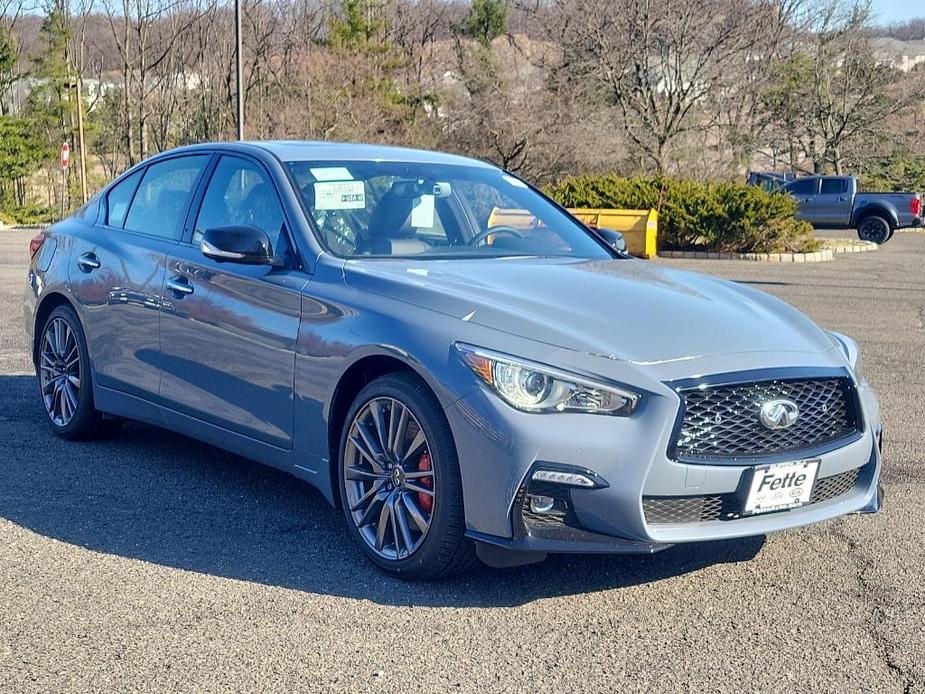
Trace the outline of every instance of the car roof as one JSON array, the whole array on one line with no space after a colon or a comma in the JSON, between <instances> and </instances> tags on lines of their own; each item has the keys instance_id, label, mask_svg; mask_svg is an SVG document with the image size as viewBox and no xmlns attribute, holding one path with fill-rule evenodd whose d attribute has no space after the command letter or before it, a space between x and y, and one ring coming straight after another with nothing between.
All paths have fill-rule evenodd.
<instances>
[{"instance_id":1,"label":"car roof","mask_svg":"<svg viewBox=\"0 0 925 694\"><path fill-rule=\"evenodd\" d=\"M207 143L184 147L177 150L193 151L205 148L238 149L259 148L273 155L282 161L374 161L475 166L487 168L494 168L491 164L467 157L439 152L383 145L333 142L273 140L275 141L254 141Z\"/></svg>"}]
</instances>

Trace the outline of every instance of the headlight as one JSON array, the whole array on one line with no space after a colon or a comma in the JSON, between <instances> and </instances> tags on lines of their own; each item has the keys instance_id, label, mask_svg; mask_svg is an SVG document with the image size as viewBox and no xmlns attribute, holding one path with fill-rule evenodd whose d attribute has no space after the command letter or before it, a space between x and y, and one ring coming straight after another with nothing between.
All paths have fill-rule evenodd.
<instances>
[{"instance_id":1,"label":"headlight","mask_svg":"<svg viewBox=\"0 0 925 694\"><path fill-rule=\"evenodd\" d=\"M862 362L859 348L856 342L851 338L839 333L830 331L828 334L842 351L858 383L862 383L866 380L863 375Z\"/></svg>"},{"instance_id":2,"label":"headlight","mask_svg":"<svg viewBox=\"0 0 925 694\"><path fill-rule=\"evenodd\" d=\"M559 371L553 368L464 344L455 345L466 363L480 379L509 404L519 410L534 413L576 412L627 416L633 412L641 398L639 394L609 384L590 381L576 375Z\"/></svg>"}]
</instances>

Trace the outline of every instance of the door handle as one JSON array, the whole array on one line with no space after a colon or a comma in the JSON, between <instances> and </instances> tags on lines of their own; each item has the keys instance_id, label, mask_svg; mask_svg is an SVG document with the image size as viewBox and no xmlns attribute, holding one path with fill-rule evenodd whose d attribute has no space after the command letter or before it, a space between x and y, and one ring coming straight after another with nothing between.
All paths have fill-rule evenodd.
<instances>
[{"instance_id":1,"label":"door handle","mask_svg":"<svg viewBox=\"0 0 925 694\"><path fill-rule=\"evenodd\" d=\"M174 292L181 295L188 295L193 293L194 289L193 287L185 277L181 276L173 277L167 280L167 287Z\"/></svg>"},{"instance_id":2,"label":"door handle","mask_svg":"<svg viewBox=\"0 0 925 694\"><path fill-rule=\"evenodd\" d=\"M99 268L101 264L96 255L90 251L79 256L76 262L77 266L83 271L88 273Z\"/></svg>"}]
</instances>

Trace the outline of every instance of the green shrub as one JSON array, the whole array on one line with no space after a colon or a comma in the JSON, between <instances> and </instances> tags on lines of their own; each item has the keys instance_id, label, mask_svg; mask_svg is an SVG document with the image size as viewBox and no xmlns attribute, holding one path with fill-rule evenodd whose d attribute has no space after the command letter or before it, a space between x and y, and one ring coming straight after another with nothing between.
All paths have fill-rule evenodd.
<instances>
[{"instance_id":1,"label":"green shrub","mask_svg":"<svg viewBox=\"0 0 925 694\"><path fill-rule=\"evenodd\" d=\"M17 222L14 217L0 210L0 226L15 226Z\"/></svg>"},{"instance_id":2,"label":"green shrub","mask_svg":"<svg viewBox=\"0 0 925 694\"><path fill-rule=\"evenodd\" d=\"M623 178L612 175L571 177L549 188L545 191L565 207L643 209L656 208L659 212L658 245L662 249L712 251L717 252L806 252L818 249L822 243L813 238L811 225L795 219L796 202L784 193L768 193L758 188L741 184L719 183L702 183L685 179Z\"/></svg>"},{"instance_id":3,"label":"green shrub","mask_svg":"<svg viewBox=\"0 0 925 694\"><path fill-rule=\"evenodd\" d=\"M24 225L28 226L32 225L49 224L57 220L60 215L54 208L40 205L27 205L25 206L8 208L5 213L0 213L0 219L10 218L9 225Z\"/></svg>"},{"instance_id":4,"label":"green shrub","mask_svg":"<svg viewBox=\"0 0 925 694\"><path fill-rule=\"evenodd\" d=\"M897 152L888 156L877 158L869 166L867 171L860 176L861 189L868 191L895 192L925 192L925 158L908 153Z\"/></svg>"}]
</instances>

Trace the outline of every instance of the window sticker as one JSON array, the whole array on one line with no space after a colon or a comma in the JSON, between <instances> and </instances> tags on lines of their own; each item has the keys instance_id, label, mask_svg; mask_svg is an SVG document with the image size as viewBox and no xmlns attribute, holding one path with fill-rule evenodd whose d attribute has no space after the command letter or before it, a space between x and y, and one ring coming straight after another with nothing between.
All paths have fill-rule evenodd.
<instances>
[{"instance_id":1,"label":"window sticker","mask_svg":"<svg viewBox=\"0 0 925 694\"><path fill-rule=\"evenodd\" d=\"M518 179L508 175L502 175L503 180L512 185L516 187L526 189L528 186L522 181Z\"/></svg>"},{"instance_id":2,"label":"window sticker","mask_svg":"<svg viewBox=\"0 0 925 694\"><path fill-rule=\"evenodd\" d=\"M414 228L426 228L430 229L434 227L435 215L435 199L434 195L423 195L417 199L411 213L410 225Z\"/></svg>"},{"instance_id":3,"label":"window sticker","mask_svg":"<svg viewBox=\"0 0 925 694\"><path fill-rule=\"evenodd\" d=\"M313 177L318 181L324 182L327 181L348 181L354 179L346 167L325 167L323 168L311 168L309 169Z\"/></svg>"},{"instance_id":4,"label":"window sticker","mask_svg":"<svg viewBox=\"0 0 925 694\"><path fill-rule=\"evenodd\" d=\"M315 196L315 210L332 210L365 209L365 185L363 181L340 181L338 182L319 182L314 184Z\"/></svg>"}]
</instances>

